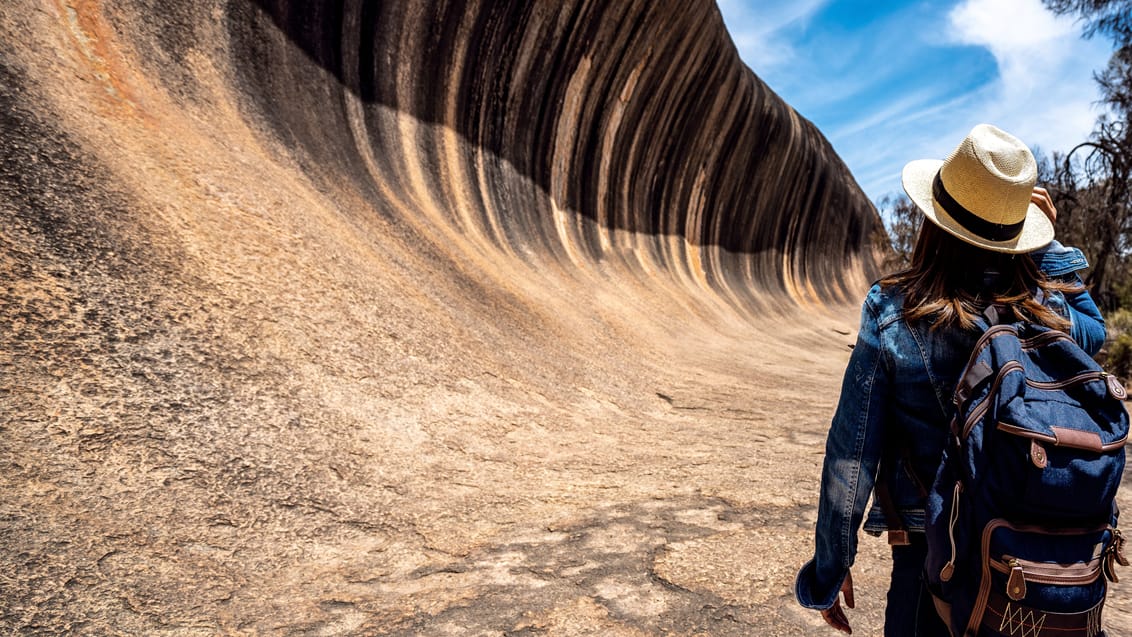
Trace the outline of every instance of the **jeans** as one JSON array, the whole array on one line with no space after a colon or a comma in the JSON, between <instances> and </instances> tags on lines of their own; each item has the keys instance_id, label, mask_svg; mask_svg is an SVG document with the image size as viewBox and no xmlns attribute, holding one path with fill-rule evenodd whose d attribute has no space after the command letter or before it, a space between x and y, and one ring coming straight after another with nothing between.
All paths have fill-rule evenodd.
<instances>
[{"instance_id":1,"label":"jeans","mask_svg":"<svg viewBox=\"0 0 1132 637\"><path fill-rule=\"evenodd\" d=\"M887 595L884 631L885 637L950 637L947 627L937 613L925 580L923 571L927 548L925 537L922 533L909 533L910 546L892 546L893 565L890 588Z\"/></svg>"}]
</instances>

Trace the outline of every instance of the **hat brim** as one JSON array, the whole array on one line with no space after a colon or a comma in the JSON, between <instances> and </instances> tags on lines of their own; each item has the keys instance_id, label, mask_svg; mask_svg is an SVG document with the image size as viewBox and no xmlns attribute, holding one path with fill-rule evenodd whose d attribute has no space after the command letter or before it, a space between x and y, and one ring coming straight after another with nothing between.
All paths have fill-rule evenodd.
<instances>
[{"instance_id":1,"label":"hat brim","mask_svg":"<svg viewBox=\"0 0 1132 637\"><path fill-rule=\"evenodd\" d=\"M932 195L933 180L943 164L943 160L925 159L909 162L902 171L902 182L905 192L932 223L956 237L970 244L992 251L1008 253L1027 253L1041 248L1049 244L1054 238L1054 228L1052 223L1042 210L1032 202L1029 206L1022 230L1016 238L1006 241L991 241L968 230L960 224L935 201Z\"/></svg>"}]
</instances>

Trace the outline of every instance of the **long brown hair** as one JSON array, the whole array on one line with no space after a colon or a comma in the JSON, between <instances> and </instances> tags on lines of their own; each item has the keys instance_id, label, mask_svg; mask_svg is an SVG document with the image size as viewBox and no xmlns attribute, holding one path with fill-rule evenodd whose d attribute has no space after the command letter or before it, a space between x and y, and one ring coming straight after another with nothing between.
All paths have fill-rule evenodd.
<instances>
[{"instance_id":1,"label":"long brown hair","mask_svg":"<svg viewBox=\"0 0 1132 637\"><path fill-rule=\"evenodd\" d=\"M896 286L905 294L903 316L910 322L925 320L930 322L932 329L957 326L962 329L974 329L977 318L988 305L1002 305L1012 310L1017 320L1025 320L1063 331L1070 329L1070 322L1038 301L1034 293L1039 290L1044 293L1080 291L1081 286L1048 279L1028 255L989 251L967 243L938 228L928 220L922 223L909 268L885 277L879 282L883 287Z\"/></svg>"}]
</instances>

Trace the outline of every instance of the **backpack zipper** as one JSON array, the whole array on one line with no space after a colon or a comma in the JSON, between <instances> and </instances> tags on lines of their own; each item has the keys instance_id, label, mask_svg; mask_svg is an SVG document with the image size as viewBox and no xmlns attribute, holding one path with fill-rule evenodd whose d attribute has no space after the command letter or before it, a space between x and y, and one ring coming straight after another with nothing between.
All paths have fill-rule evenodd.
<instances>
[{"instance_id":1,"label":"backpack zipper","mask_svg":"<svg viewBox=\"0 0 1132 637\"><path fill-rule=\"evenodd\" d=\"M1006 324L992 325L981 335L973 348L963 372L964 377L978 359L982 352L995 337L1008 334L1018 337L1018 331L1014 326ZM1033 349L1054 341L1072 338L1068 334L1055 330L1049 330L1027 339L1018 339L1021 349ZM965 438L974 421L978 419L974 414L978 413L980 418L988 407L985 401L977 405L962 430L962 438ZM1019 368L1024 372L1024 367L1016 361L1010 361L1000 369L999 376L996 376L991 392L997 391L997 387L1001 382L1001 376L1009 369ZM962 406L957 393L952 399L956 408L961 410Z\"/></svg>"},{"instance_id":2,"label":"backpack zipper","mask_svg":"<svg viewBox=\"0 0 1132 637\"><path fill-rule=\"evenodd\" d=\"M1107 384L1110 394L1117 399L1123 401L1127 399L1128 397L1127 391L1118 378L1115 376L1106 372L1102 372L1102 376Z\"/></svg>"},{"instance_id":3,"label":"backpack zipper","mask_svg":"<svg viewBox=\"0 0 1132 637\"><path fill-rule=\"evenodd\" d=\"M1009 574L1006 586L1006 591L1009 598L1015 601L1019 601L1025 598L1027 591L1025 572L1017 558L1010 558L1006 566L1009 568ZM997 563L992 562L992 566L997 568Z\"/></svg>"},{"instance_id":4,"label":"backpack zipper","mask_svg":"<svg viewBox=\"0 0 1132 637\"><path fill-rule=\"evenodd\" d=\"M973 348L966 367L970 367L977 359L993 338L1007 334L1018 336L1018 331L1015 326L1008 324L1000 324L989 327L979 338ZM1070 336L1063 332L1051 329L1026 339L1019 338L1019 342L1022 349L1033 349L1058 340L1071 340Z\"/></svg>"},{"instance_id":5,"label":"backpack zipper","mask_svg":"<svg viewBox=\"0 0 1132 637\"><path fill-rule=\"evenodd\" d=\"M1118 398L1126 392L1114 390L1113 376L1103 371L1088 371L1060 381L1037 381L1026 378L1025 381L1028 386L1047 391L1061 390L1079 384L1096 380L1105 382L1109 393ZM1025 371L1024 367L1021 363L1011 360L1001 367L999 373L995 378L988 394L971 412L965 422L961 433L964 440L978 420L983 417L990 407L989 397L997 392L1003 378L1008 373L1016 370ZM1123 386L1119 386L1119 390L1123 390Z\"/></svg>"},{"instance_id":6,"label":"backpack zipper","mask_svg":"<svg viewBox=\"0 0 1132 637\"><path fill-rule=\"evenodd\" d=\"M1054 536L1081 535L1100 532L1113 529L1110 524L1105 524L1090 528L1054 529L1032 525L1015 525L1002 518L995 518L988 522L983 530L981 540L981 555L982 569L978 591L975 598L974 605L965 634L975 635L986 609L991 585L991 568L994 561L990 556L990 543L995 530L1005 527L1017 532Z\"/></svg>"},{"instance_id":7,"label":"backpack zipper","mask_svg":"<svg viewBox=\"0 0 1132 637\"><path fill-rule=\"evenodd\" d=\"M954 566L957 555L957 550L954 531L958 518L959 497L962 491L962 481L956 480L953 492L948 528L951 553L950 558L941 569L940 574L941 581L946 582L950 581L954 573Z\"/></svg>"},{"instance_id":8,"label":"backpack zipper","mask_svg":"<svg viewBox=\"0 0 1132 637\"><path fill-rule=\"evenodd\" d=\"M1094 380L1100 380L1105 381L1108 374L1102 371L1088 371L1060 381L1035 381L1027 378L1026 383L1030 386L1038 389L1049 390L1060 390L1078 384Z\"/></svg>"},{"instance_id":9,"label":"backpack zipper","mask_svg":"<svg viewBox=\"0 0 1132 637\"><path fill-rule=\"evenodd\" d=\"M961 439L965 440L976 422L987 412L990 406L990 402L989 398L996 393L1006 374L1016 370L1024 372L1025 368L1020 362L1012 360L1002 366L995 378L987 395L971 412L964 423L961 433Z\"/></svg>"},{"instance_id":10,"label":"backpack zipper","mask_svg":"<svg viewBox=\"0 0 1132 637\"><path fill-rule=\"evenodd\" d=\"M1072 340L1068 334L1055 330L1050 330L1026 339L1020 339L1021 349L1032 349L1043 346L1051 342L1062 340Z\"/></svg>"},{"instance_id":11,"label":"backpack zipper","mask_svg":"<svg viewBox=\"0 0 1132 637\"><path fill-rule=\"evenodd\" d=\"M1102 558L1098 555L1087 562L1079 562L1071 564L1060 564L1034 561L1003 555L1002 560L990 560L992 568L1009 576L1007 594L1017 601L1025 596L1025 582L1056 585L1082 585L1091 583L1097 579L1101 573ZM1014 597L1014 581L1017 576L1023 578L1021 585L1022 597Z\"/></svg>"}]
</instances>

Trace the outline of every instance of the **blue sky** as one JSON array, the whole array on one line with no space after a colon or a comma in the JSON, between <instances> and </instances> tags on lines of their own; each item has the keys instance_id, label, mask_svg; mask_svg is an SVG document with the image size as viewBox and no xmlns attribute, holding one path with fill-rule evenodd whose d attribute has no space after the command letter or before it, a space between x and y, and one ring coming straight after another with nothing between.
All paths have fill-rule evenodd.
<instances>
[{"instance_id":1,"label":"blue sky","mask_svg":"<svg viewBox=\"0 0 1132 637\"><path fill-rule=\"evenodd\" d=\"M1098 114L1099 94L1091 74L1105 65L1112 50L1105 39L1081 40L1080 27L1072 18L1056 18L1037 0L870 1L866 0L718 0L724 19L745 63L793 107L823 130L872 201L901 192L899 174L904 164L912 159L945 157L976 123L993 123L1042 151L1067 150L1087 137Z\"/></svg>"}]
</instances>

